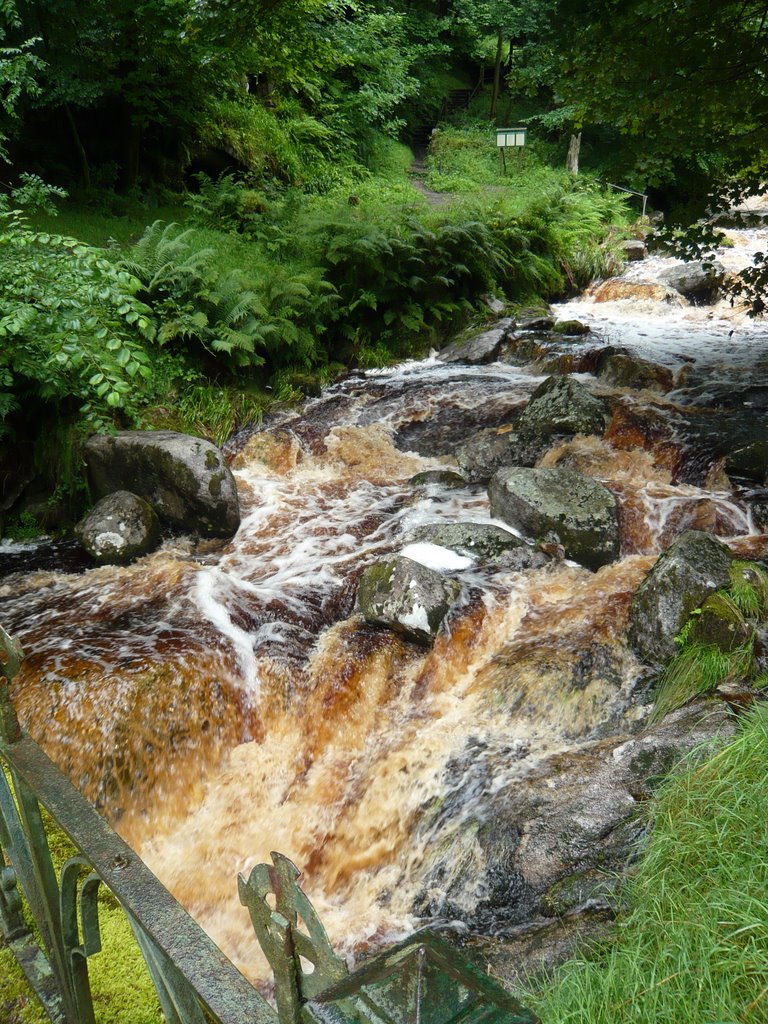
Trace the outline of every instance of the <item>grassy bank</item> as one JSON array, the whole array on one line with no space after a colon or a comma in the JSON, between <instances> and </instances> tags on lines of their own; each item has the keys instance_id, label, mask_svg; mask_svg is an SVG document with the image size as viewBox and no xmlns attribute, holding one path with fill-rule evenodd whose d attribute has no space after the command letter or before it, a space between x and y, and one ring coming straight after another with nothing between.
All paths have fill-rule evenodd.
<instances>
[{"instance_id":1,"label":"grassy bank","mask_svg":"<svg viewBox=\"0 0 768 1024\"><path fill-rule=\"evenodd\" d=\"M668 781L652 804L651 815L654 826L650 842L626 894L630 910L620 917L615 942L594 951L592 957L570 961L557 972L553 982L523 997L547 1024L631 1024L695 1022L699 1024L757 1024L768 1021L768 868L765 785L768 768L768 706L762 704L745 719L739 737L702 765L695 764Z\"/></svg>"}]
</instances>

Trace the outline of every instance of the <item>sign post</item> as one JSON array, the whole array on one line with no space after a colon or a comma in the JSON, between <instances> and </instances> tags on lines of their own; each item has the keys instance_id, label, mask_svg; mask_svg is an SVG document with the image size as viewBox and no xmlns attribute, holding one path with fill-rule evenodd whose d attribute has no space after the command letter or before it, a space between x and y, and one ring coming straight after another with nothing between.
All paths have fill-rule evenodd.
<instances>
[{"instance_id":1,"label":"sign post","mask_svg":"<svg viewBox=\"0 0 768 1024\"><path fill-rule=\"evenodd\" d=\"M507 149L516 149L519 155L518 160L522 157L523 150L527 141L527 128L496 128L496 145L500 152L503 172L506 175L506 153Z\"/></svg>"}]
</instances>

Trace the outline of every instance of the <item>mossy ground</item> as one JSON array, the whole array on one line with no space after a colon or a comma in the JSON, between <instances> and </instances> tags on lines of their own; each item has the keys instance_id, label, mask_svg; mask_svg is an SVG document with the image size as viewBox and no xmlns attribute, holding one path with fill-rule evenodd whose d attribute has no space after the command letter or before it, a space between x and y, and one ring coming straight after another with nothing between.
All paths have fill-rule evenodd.
<instances>
[{"instance_id":1,"label":"mossy ground","mask_svg":"<svg viewBox=\"0 0 768 1024\"><path fill-rule=\"evenodd\" d=\"M102 886L99 893L99 917L103 950L88 960L97 1024L163 1024L164 1018L149 974L126 917L113 895ZM48 1024L48 1018L38 1000L31 991L21 970L7 945L0 938L0 1024ZM44 815L52 858L57 872L66 860L75 854L76 850L48 815Z\"/></svg>"}]
</instances>

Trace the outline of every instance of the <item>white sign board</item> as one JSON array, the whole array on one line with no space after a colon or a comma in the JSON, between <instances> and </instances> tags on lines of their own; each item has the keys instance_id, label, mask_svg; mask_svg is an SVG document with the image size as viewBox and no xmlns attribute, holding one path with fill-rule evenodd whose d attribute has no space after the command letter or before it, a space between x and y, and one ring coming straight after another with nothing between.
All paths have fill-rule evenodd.
<instances>
[{"instance_id":1,"label":"white sign board","mask_svg":"<svg viewBox=\"0 0 768 1024\"><path fill-rule=\"evenodd\" d=\"M498 148L516 148L526 146L527 129L519 128L521 129L497 129L496 138Z\"/></svg>"}]
</instances>

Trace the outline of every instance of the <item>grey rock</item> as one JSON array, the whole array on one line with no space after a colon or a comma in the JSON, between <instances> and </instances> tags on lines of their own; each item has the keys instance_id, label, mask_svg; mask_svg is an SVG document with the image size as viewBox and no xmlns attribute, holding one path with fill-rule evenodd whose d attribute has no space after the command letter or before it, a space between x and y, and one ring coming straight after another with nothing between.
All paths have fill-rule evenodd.
<instances>
[{"instance_id":1,"label":"grey rock","mask_svg":"<svg viewBox=\"0 0 768 1024\"><path fill-rule=\"evenodd\" d=\"M595 375L610 385L635 389L645 389L661 393L669 392L674 385L674 375L670 369L626 353L613 351L607 352L598 359Z\"/></svg>"},{"instance_id":2,"label":"grey rock","mask_svg":"<svg viewBox=\"0 0 768 1024\"><path fill-rule=\"evenodd\" d=\"M533 466L550 445L550 439L541 439L522 436L519 431L507 429L489 429L478 433L465 442L456 452L456 459L462 472L471 483L487 483L498 469L509 466Z\"/></svg>"},{"instance_id":3,"label":"grey rock","mask_svg":"<svg viewBox=\"0 0 768 1024\"><path fill-rule=\"evenodd\" d=\"M746 479L761 484L768 484L768 440L757 440L728 454L725 460L725 469L729 476Z\"/></svg>"},{"instance_id":4,"label":"grey rock","mask_svg":"<svg viewBox=\"0 0 768 1024\"><path fill-rule=\"evenodd\" d=\"M122 490L113 493L101 499L88 514L75 526L75 535L91 557L101 564L126 564L156 548L160 538L160 524L154 509L143 499L132 493Z\"/></svg>"},{"instance_id":5,"label":"grey rock","mask_svg":"<svg viewBox=\"0 0 768 1024\"><path fill-rule=\"evenodd\" d=\"M616 500L612 493L595 481L573 470L512 468L499 470L491 480L488 489L492 514L531 538L538 539L552 532L560 541L567 557L591 569L596 569L615 560L619 553L619 531Z\"/></svg>"},{"instance_id":6,"label":"grey rock","mask_svg":"<svg viewBox=\"0 0 768 1024\"><path fill-rule=\"evenodd\" d=\"M550 309L523 309L518 314L515 324L517 329L523 331L549 331L554 327L555 319Z\"/></svg>"},{"instance_id":7,"label":"grey rock","mask_svg":"<svg viewBox=\"0 0 768 1024\"><path fill-rule=\"evenodd\" d=\"M415 487L430 486L438 486L450 489L455 489L467 486L468 481L461 475L452 471L446 470L430 470L419 473L409 479L409 484Z\"/></svg>"},{"instance_id":8,"label":"grey rock","mask_svg":"<svg viewBox=\"0 0 768 1024\"><path fill-rule=\"evenodd\" d=\"M686 531L660 557L634 594L630 612L629 638L639 656L652 664L663 664L676 653L675 636L679 633L692 611L701 605L710 594L729 583L729 573L732 557L727 547L710 535L697 531Z\"/></svg>"},{"instance_id":9,"label":"grey rock","mask_svg":"<svg viewBox=\"0 0 768 1024\"><path fill-rule=\"evenodd\" d=\"M646 243L643 240L632 239L622 242L622 248L626 262L635 262L645 260L647 253Z\"/></svg>"},{"instance_id":10,"label":"grey rock","mask_svg":"<svg viewBox=\"0 0 768 1024\"><path fill-rule=\"evenodd\" d=\"M442 361L448 363L466 363L472 365L477 365L492 362L497 358L501 345L513 326L513 321L509 319L502 319L493 328L466 338L460 338L448 345L438 353L438 358Z\"/></svg>"},{"instance_id":11,"label":"grey rock","mask_svg":"<svg viewBox=\"0 0 768 1024\"><path fill-rule=\"evenodd\" d=\"M208 441L187 435L169 431L130 431L109 435L94 435L85 444L85 456L91 490L100 497L121 489L127 489L147 500L155 509L160 519L178 530L213 537L230 537L237 531L240 521L238 498L235 481L221 451Z\"/></svg>"},{"instance_id":12,"label":"grey rock","mask_svg":"<svg viewBox=\"0 0 768 1024\"><path fill-rule=\"evenodd\" d=\"M553 376L548 378L535 390L517 425L519 432L540 438L546 438L561 434L603 434L606 425L605 408L602 402L591 394L580 382L569 376L557 377Z\"/></svg>"},{"instance_id":13,"label":"grey rock","mask_svg":"<svg viewBox=\"0 0 768 1024\"><path fill-rule=\"evenodd\" d=\"M361 578L358 591L358 608L367 622L387 627L418 641L429 643L434 640L444 619L461 594L460 583L405 557L400 556L390 561L380 562L368 568Z\"/></svg>"},{"instance_id":14,"label":"grey rock","mask_svg":"<svg viewBox=\"0 0 768 1024\"><path fill-rule=\"evenodd\" d=\"M723 281L725 272L723 266L715 261L709 264L697 261L677 265L663 272L659 278L662 283L669 286L695 304L710 304L716 301Z\"/></svg>"},{"instance_id":15,"label":"grey rock","mask_svg":"<svg viewBox=\"0 0 768 1024\"><path fill-rule=\"evenodd\" d=\"M444 547L463 555L484 561L497 559L506 552L527 547L524 541L500 527L470 522L426 524L416 528L407 537L408 543L426 542Z\"/></svg>"}]
</instances>

